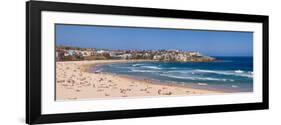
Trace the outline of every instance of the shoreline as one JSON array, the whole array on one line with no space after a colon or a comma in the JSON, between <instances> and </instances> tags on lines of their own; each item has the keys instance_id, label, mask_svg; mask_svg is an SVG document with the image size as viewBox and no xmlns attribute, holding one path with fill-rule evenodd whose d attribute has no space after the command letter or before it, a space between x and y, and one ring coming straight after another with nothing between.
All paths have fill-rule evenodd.
<instances>
[{"instance_id":1,"label":"shoreline","mask_svg":"<svg viewBox=\"0 0 281 125\"><path fill-rule=\"evenodd\" d=\"M151 60L95 60L93 61L72 61L56 62L56 100L69 100L92 99L105 98L128 97L135 97L156 96L193 95L208 94L221 93L225 93L224 91L216 90L200 89L189 86L183 84L166 82L149 79L139 79L132 76L128 76L117 74L100 72L100 73L90 71L90 68L97 65L115 63L138 62L147 61Z\"/></svg>"}]
</instances>

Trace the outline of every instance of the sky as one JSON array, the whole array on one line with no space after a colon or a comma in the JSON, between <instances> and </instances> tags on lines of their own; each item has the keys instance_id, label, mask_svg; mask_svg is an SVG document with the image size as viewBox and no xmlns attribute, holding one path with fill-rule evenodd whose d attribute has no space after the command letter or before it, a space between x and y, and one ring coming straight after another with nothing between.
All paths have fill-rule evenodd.
<instances>
[{"instance_id":1,"label":"sky","mask_svg":"<svg viewBox=\"0 0 281 125\"><path fill-rule=\"evenodd\" d=\"M177 49L187 51L197 51L210 56L253 56L253 32L241 32L219 31L196 30L180 29L182 30L176 29L151 28L129 27L119 27L105 26L83 25L70 25L56 24L56 45L61 45L88 48L113 49L136 49L140 50L157 49Z\"/></svg>"}]
</instances>

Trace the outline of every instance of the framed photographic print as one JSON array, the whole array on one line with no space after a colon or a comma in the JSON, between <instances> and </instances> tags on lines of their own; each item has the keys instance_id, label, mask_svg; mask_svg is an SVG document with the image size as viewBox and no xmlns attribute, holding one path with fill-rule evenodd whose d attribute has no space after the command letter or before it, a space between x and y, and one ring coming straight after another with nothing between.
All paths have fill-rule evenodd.
<instances>
[{"instance_id":1,"label":"framed photographic print","mask_svg":"<svg viewBox=\"0 0 281 125\"><path fill-rule=\"evenodd\" d=\"M29 1L26 5L27 20L26 61L26 123L31 124L62 122L143 117L203 113L268 109L268 16L191 11L113 6L51 2Z\"/></svg>"}]
</instances>

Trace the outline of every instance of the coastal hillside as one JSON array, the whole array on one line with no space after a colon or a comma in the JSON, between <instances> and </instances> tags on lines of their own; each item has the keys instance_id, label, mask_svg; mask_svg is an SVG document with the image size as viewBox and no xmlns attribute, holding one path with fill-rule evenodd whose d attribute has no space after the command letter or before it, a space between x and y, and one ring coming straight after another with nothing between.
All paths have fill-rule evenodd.
<instances>
[{"instance_id":1,"label":"coastal hillside","mask_svg":"<svg viewBox=\"0 0 281 125\"><path fill-rule=\"evenodd\" d=\"M213 57L207 56L199 52L189 51L183 51L174 49L164 50L113 50L105 49L83 48L75 47L61 46L57 46L56 49L56 60L59 61L69 61L90 60L106 60L110 59L129 60L153 60L157 61L178 62L209 62L217 60Z\"/></svg>"}]
</instances>

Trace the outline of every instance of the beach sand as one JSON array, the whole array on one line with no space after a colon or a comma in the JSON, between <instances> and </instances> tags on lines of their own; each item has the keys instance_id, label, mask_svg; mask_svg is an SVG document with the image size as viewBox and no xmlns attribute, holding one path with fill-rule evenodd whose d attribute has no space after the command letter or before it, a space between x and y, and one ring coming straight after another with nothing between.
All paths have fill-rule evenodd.
<instances>
[{"instance_id":1,"label":"beach sand","mask_svg":"<svg viewBox=\"0 0 281 125\"><path fill-rule=\"evenodd\" d=\"M126 62L130 62L127 60L95 60L93 61L74 61L60 62L56 62L56 100L70 100L93 99L98 99L107 98L105 99L120 97L137 97L144 96L142 97L151 96L161 96L184 95L204 94L217 93L221 93L221 91L208 90L202 89L197 89L189 87L183 86L163 84L156 83L152 80L146 80L136 79L120 75L113 74L107 73L93 73L89 72L89 67L92 67L98 64L115 63ZM142 61L140 60L134 60L137 61Z\"/></svg>"}]
</instances>

